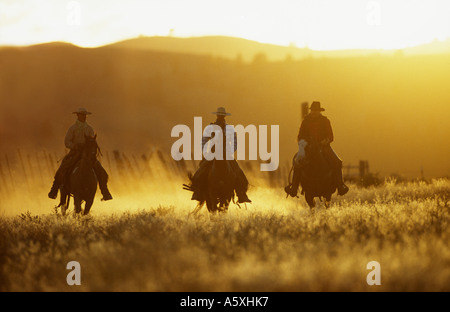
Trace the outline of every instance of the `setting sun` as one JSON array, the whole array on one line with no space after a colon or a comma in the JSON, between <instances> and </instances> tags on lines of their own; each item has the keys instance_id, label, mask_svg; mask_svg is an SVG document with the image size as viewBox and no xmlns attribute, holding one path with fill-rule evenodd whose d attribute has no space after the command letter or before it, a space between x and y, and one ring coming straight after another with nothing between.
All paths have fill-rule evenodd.
<instances>
[{"instance_id":1,"label":"setting sun","mask_svg":"<svg viewBox=\"0 0 450 312\"><path fill-rule=\"evenodd\" d=\"M443 40L450 36L450 3L446 1L389 1L385 0L307 1L284 0L280 1L212 1L208 0L178 1L155 0L151 1L105 1L69 0L36 1L17 0L0 2L0 45L24 45L43 42L56 41L70 42L83 47L93 47L137 36L167 36L186 37L210 35L219 35L236 37L285 46L292 45L318 50L363 49L398 49L430 42L436 39Z\"/></svg>"},{"instance_id":2,"label":"setting sun","mask_svg":"<svg viewBox=\"0 0 450 312\"><path fill-rule=\"evenodd\" d=\"M450 0L5 0L0 0L0 292L149 292L144 308L162 307L167 311L257 307L263 312L308 308L303 298L294 297L303 292L349 292L450 291L450 91Z\"/></svg>"}]
</instances>

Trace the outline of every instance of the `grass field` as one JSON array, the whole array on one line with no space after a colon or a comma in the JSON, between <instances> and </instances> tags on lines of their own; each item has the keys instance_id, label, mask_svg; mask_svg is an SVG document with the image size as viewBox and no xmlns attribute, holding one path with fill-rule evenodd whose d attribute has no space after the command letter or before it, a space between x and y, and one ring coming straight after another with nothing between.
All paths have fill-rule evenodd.
<instances>
[{"instance_id":1,"label":"grass field","mask_svg":"<svg viewBox=\"0 0 450 312\"><path fill-rule=\"evenodd\" d=\"M22 192L8 190L9 182L2 184L0 211L0 291L450 291L450 180L438 179L427 182L396 183L392 179L377 187L362 188L352 185L349 193L342 197L333 197L331 208L325 209L320 203L315 211L310 211L303 198L296 199L286 198L282 188L260 180L249 173L252 186L248 194L254 203L242 208L232 205L228 214L218 215L211 218L204 208L197 216L188 216L196 204L190 200L190 193L182 190L183 174L168 181L167 168L146 177L144 167L127 175L141 174L140 183L131 183L135 177L120 176L114 162L103 161L111 176L110 187L115 200L108 202L95 201L91 214L85 217L63 216L53 208L56 202L45 197L52 182L44 173L42 182L36 169L34 176L28 174L28 182L15 180L16 186L23 185ZM65 267L69 261L79 261L81 268L81 286L69 286L65 278L70 271ZM381 286L369 286L366 281L369 261L379 261L381 269ZM151 168L164 168L162 164ZM143 165L137 161L133 166Z\"/></svg>"}]
</instances>

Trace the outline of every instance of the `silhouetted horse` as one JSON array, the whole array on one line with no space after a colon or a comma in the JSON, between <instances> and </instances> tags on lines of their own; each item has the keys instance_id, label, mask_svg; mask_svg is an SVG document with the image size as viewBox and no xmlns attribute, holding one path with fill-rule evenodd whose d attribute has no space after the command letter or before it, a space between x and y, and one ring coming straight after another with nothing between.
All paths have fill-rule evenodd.
<instances>
[{"instance_id":1,"label":"silhouetted horse","mask_svg":"<svg viewBox=\"0 0 450 312\"><path fill-rule=\"evenodd\" d=\"M234 192L235 186L236 176L231 167L228 161L224 160L213 160L211 167L208 174L208 197L206 200L206 204L209 212L214 212L216 211L223 212L227 211L230 203L234 198Z\"/></svg>"},{"instance_id":2,"label":"silhouetted horse","mask_svg":"<svg viewBox=\"0 0 450 312\"><path fill-rule=\"evenodd\" d=\"M81 157L72 170L71 170L66 178L66 181L60 189L60 193L61 197L59 206L63 215L65 215L67 209L69 208L70 196L73 195L74 201L75 213L80 213L82 209L80 208L83 200L85 203L83 214L87 215L91 209L97 188L97 184L98 180L93 168L97 160L97 153L99 149L96 140L96 135L93 137L85 136L85 146L81 153Z\"/></svg>"},{"instance_id":3,"label":"silhouetted horse","mask_svg":"<svg viewBox=\"0 0 450 312\"><path fill-rule=\"evenodd\" d=\"M236 175L231 166L227 160L221 160L213 159L207 164L209 168L208 169L207 178L204 184L201 184L199 203L192 213L197 213L203 206L206 202L207 210L212 213L217 212L227 212L230 202L234 200L236 181ZM191 185L183 184L183 188L187 190L193 191L192 186ZM192 182L192 176L190 173L189 176Z\"/></svg>"},{"instance_id":4,"label":"silhouetted horse","mask_svg":"<svg viewBox=\"0 0 450 312\"><path fill-rule=\"evenodd\" d=\"M309 143L305 149L305 158L302 163L299 164L295 162L295 157L294 155L293 167L299 176L303 195L310 208L316 207L314 197L319 197L320 200L324 199L325 207L329 207L332 195L337 190L336 179L334 176L331 164L328 163L323 154L321 145L317 143Z\"/></svg>"}]
</instances>

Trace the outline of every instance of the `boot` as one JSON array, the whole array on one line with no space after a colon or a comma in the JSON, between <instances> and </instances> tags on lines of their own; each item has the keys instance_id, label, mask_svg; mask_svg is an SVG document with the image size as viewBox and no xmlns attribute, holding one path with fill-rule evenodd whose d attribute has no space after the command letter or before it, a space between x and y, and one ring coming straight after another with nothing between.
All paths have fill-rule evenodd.
<instances>
[{"instance_id":1,"label":"boot","mask_svg":"<svg viewBox=\"0 0 450 312\"><path fill-rule=\"evenodd\" d=\"M246 202L251 203L251 201L248 197L246 193L241 193L239 194L238 195L238 203L244 203Z\"/></svg>"},{"instance_id":2,"label":"boot","mask_svg":"<svg viewBox=\"0 0 450 312\"><path fill-rule=\"evenodd\" d=\"M194 200L201 201L201 199L197 191L196 193L194 190L192 197L191 196L191 200Z\"/></svg>"},{"instance_id":3,"label":"boot","mask_svg":"<svg viewBox=\"0 0 450 312\"><path fill-rule=\"evenodd\" d=\"M347 186L343 183L339 186L338 187L338 194L342 196L346 194L349 190L348 186Z\"/></svg>"},{"instance_id":4,"label":"boot","mask_svg":"<svg viewBox=\"0 0 450 312\"><path fill-rule=\"evenodd\" d=\"M56 180L56 178L53 182L50 192L48 193L48 197L51 199L56 199L58 194L59 189L59 185Z\"/></svg>"},{"instance_id":5,"label":"boot","mask_svg":"<svg viewBox=\"0 0 450 312\"><path fill-rule=\"evenodd\" d=\"M344 184L342 173L342 171L339 167L339 170L337 170L337 186L338 194L342 196L346 194L349 190L348 186Z\"/></svg>"},{"instance_id":6,"label":"boot","mask_svg":"<svg viewBox=\"0 0 450 312\"><path fill-rule=\"evenodd\" d=\"M97 177L100 190L103 196L104 197L100 200L102 201L112 200L112 196L110 193L107 186L108 179L108 175L104 168L102 166L99 161L98 161L94 164L93 169Z\"/></svg>"},{"instance_id":7,"label":"boot","mask_svg":"<svg viewBox=\"0 0 450 312\"><path fill-rule=\"evenodd\" d=\"M285 187L285 192L292 197L296 197L297 196L298 188L299 187L295 187L291 184L289 184L289 185Z\"/></svg>"},{"instance_id":8,"label":"boot","mask_svg":"<svg viewBox=\"0 0 450 312\"><path fill-rule=\"evenodd\" d=\"M110 194L109 190L104 190L106 191L102 191L103 198L100 200L103 201L112 200L113 199L111 194Z\"/></svg>"},{"instance_id":9,"label":"boot","mask_svg":"<svg viewBox=\"0 0 450 312\"><path fill-rule=\"evenodd\" d=\"M50 192L48 193L48 197L52 199L56 199L57 197L60 186L62 186L65 180L64 178L67 170L68 165L67 167L68 161L67 162L68 157L65 157L61 163L60 167L58 169L55 174L53 183Z\"/></svg>"},{"instance_id":10,"label":"boot","mask_svg":"<svg viewBox=\"0 0 450 312\"><path fill-rule=\"evenodd\" d=\"M102 197L101 201L105 201L113 199L112 198L112 196L109 191L106 184L102 185L100 185L100 189L103 196L103 199Z\"/></svg>"}]
</instances>

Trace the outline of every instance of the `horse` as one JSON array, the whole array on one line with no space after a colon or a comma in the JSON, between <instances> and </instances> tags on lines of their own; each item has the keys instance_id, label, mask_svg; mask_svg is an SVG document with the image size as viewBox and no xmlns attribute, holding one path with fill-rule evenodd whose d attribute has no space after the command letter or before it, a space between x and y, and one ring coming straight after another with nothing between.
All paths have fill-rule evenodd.
<instances>
[{"instance_id":1,"label":"horse","mask_svg":"<svg viewBox=\"0 0 450 312\"><path fill-rule=\"evenodd\" d=\"M208 181L206 205L209 212L224 212L228 211L229 203L234 200L236 176L227 160L218 160L214 159L208 174Z\"/></svg>"},{"instance_id":2,"label":"horse","mask_svg":"<svg viewBox=\"0 0 450 312\"><path fill-rule=\"evenodd\" d=\"M294 155L293 164L293 170L297 171L302 189L302 193L304 196L307 203L311 209L315 207L315 197L317 197L321 200L324 199L324 204L326 208L329 208L332 195L337 189L337 185L332 166L325 158L322 145L318 143L312 142L305 147L305 158L299 163L296 159L297 154Z\"/></svg>"},{"instance_id":3,"label":"horse","mask_svg":"<svg viewBox=\"0 0 450 312\"><path fill-rule=\"evenodd\" d=\"M58 207L61 207L62 215L65 215L69 205L71 194L74 198L75 213L80 214L82 211L81 205L84 200L85 203L83 215L87 215L91 209L94 199L96 193L98 180L93 168L97 159L97 152L100 151L95 137L85 136L85 144L84 148L81 152L81 159L76 163L75 167L71 170L66 178L66 181L60 189L60 203Z\"/></svg>"},{"instance_id":4,"label":"horse","mask_svg":"<svg viewBox=\"0 0 450 312\"><path fill-rule=\"evenodd\" d=\"M197 207L190 213L196 214L203 206L206 203L207 208L210 213L223 212L227 212L231 201L234 201L236 181L237 177L228 160L223 160L213 159L204 164L208 167L203 170L207 170L205 181L200 186L199 192L200 196ZM192 185L183 184L183 189L193 191ZM193 182L193 178L192 174L188 174L189 179Z\"/></svg>"}]
</instances>

